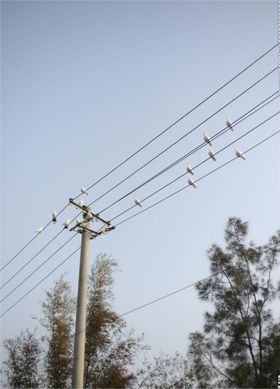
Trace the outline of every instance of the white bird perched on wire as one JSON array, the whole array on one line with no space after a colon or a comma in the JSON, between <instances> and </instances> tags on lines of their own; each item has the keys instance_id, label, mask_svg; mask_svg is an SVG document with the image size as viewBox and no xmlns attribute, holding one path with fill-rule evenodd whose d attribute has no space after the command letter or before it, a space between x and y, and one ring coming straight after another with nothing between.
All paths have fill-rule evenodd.
<instances>
[{"instance_id":1,"label":"white bird perched on wire","mask_svg":"<svg viewBox=\"0 0 280 389\"><path fill-rule=\"evenodd\" d=\"M88 195L89 195L88 191L82 186L80 189L81 193Z\"/></svg>"},{"instance_id":2,"label":"white bird perched on wire","mask_svg":"<svg viewBox=\"0 0 280 389\"><path fill-rule=\"evenodd\" d=\"M191 173L189 174L194 175L194 173L191 165L188 165L186 169L188 173Z\"/></svg>"},{"instance_id":3,"label":"white bird perched on wire","mask_svg":"<svg viewBox=\"0 0 280 389\"><path fill-rule=\"evenodd\" d=\"M55 224L57 221L57 212L54 210L53 209L52 216L52 222Z\"/></svg>"},{"instance_id":4,"label":"white bird perched on wire","mask_svg":"<svg viewBox=\"0 0 280 389\"><path fill-rule=\"evenodd\" d=\"M195 183L190 176L189 178L188 176L188 184L194 187L194 188L198 188L197 187Z\"/></svg>"},{"instance_id":5,"label":"white bird perched on wire","mask_svg":"<svg viewBox=\"0 0 280 389\"><path fill-rule=\"evenodd\" d=\"M235 153L236 157L240 158L244 160L246 159L243 154L239 149L235 149Z\"/></svg>"},{"instance_id":6,"label":"white bird perched on wire","mask_svg":"<svg viewBox=\"0 0 280 389\"><path fill-rule=\"evenodd\" d=\"M70 219L69 218L67 219L63 222L64 228L66 228L67 229L70 223Z\"/></svg>"},{"instance_id":7,"label":"white bird perched on wire","mask_svg":"<svg viewBox=\"0 0 280 389\"><path fill-rule=\"evenodd\" d=\"M215 153L211 147L209 149L208 155L209 153L210 158L214 160L215 162L216 160Z\"/></svg>"},{"instance_id":8,"label":"white bird perched on wire","mask_svg":"<svg viewBox=\"0 0 280 389\"><path fill-rule=\"evenodd\" d=\"M210 145L212 145L211 139L209 138L208 134L204 132L203 135L203 137L204 141Z\"/></svg>"},{"instance_id":9,"label":"white bird perched on wire","mask_svg":"<svg viewBox=\"0 0 280 389\"><path fill-rule=\"evenodd\" d=\"M84 206L84 202L82 198L79 203L80 207L83 207Z\"/></svg>"},{"instance_id":10,"label":"white bird perched on wire","mask_svg":"<svg viewBox=\"0 0 280 389\"><path fill-rule=\"evenodd\" d=\"M144 207L143 206L141 202L137 197L134 201L135 204L140 207Z\"/></svg>"},{"instance_id":11,"label":"white bird perched on wire","mask_svg":"<svg viewBox=\"0 0 280 389\"><path fill-rule=\"evenodd\" d=\"M44 226L40 226L42 227L39 227L36 231L38 234L42 232L44 230Z\"/></svg>"},{"instance_id":12,"label":"white bird perched on wire","mask_svg":"<svg viewBox=\"0 0 280 389\"><path fill-rule=\"evenodd\" d=\"M79 219L77 219L76 222L77 225L82 223L83 222Z\"/></svg>"},{"instance_id":13,"label":"white bird perched on wire","mask_svg":"<svg viewBox=\"0 0 280 389\"><path fill-rule=\"evenodd\" d=\"M233 124L229 117L228 116L226 123L227 127L232 130L230 131L233 131Z\"/></svg>"}]
</instances>

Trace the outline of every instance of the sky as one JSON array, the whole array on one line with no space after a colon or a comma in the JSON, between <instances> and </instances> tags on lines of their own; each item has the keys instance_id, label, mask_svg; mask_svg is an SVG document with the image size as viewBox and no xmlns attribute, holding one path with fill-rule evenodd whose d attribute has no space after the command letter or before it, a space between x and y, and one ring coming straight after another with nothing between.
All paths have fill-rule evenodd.
<instances>
[{"instance_id":1,"label":"sky","mask_svg":"<svg viewBox=\"0 0 280 389\"><path fill-rule=\"evenodd\" d=\"M126 2L116 1L1 1L2 157L2 246L2 266L36 234L36 229L50 220L53 208L58 211L67 204L69 198L78 195L81 186L88 187L278 42L277 17L277 3L272 1L183 1ZM223 245L223 233L228 216L237 216L250 223L249 239L263 245L279 227L279 165L279 135L247 154L245 161L238 160L198 183L196 189L190 188L123 224L107 235L91 241L90 262L102 251L118 259L120 271L115 274L114 307L120 315L149 301L199 280L209 275L209 266L206 252L214 242ZM145 343L151 346L150 353L186 351L189 333L202 328L204 311L212 307L199 301L194 287L125 317L128 326L145 335ZM95 199L277 66L279 49L272 52L124 165L89 191L89 197L83 196L86 204ZM92 206L97 213L202 142L202 133L206 131L210 136L222 129L228 116L234 120L279 89L279 73L273 72L269 77L217 114L148 166ZM1 319L2 340L15 335L27 327L34 328L38 325L32 317L41 315L40 301L62 273L77 292L79 253L77 253ZM203 149L118 203L101 216L109 220L134 203L135 197L142 199L183 172L188 164L194 166L207 157L207 147ZM234 147L245 150L280 128L278 115L217 156L217 162L209 161L196 170L195 177L201 176L234 156ZM1 274L3 283L60 231L64 219L75 216L73 209L66 208L55 225L51 225L28 246ZM9 307L79 246L81 240L78 236L2 303L2 311ZM213 143L213 149L218 150L279 110L279 98ZM11 290L69 238L74 234L66 230L2 290L2 296ZM143 203L143 209L188 183L186 177ZM274 305L275 317L280 315L279 303ZM123 217L131 215L138 209L134 209Z\"/></svg>"}]
</instances>

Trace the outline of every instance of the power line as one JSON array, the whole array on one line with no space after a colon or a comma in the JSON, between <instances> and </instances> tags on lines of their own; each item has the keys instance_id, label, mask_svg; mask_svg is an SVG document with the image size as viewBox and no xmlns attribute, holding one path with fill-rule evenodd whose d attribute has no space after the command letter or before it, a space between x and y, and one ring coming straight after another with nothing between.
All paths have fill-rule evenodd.
<instances>
[{"instance_id":1,"label":"power line","mask_svg":"<svg viewBox=\"0 0 280 389\"><path fill-rule=\"evenodd\" d=\"M60 263L50 272L42 279L30 289L19 299L11 306L5 311L1 314L0 318L4 316L6 314L14 307L20 302L29 294L38 286L52 274L61 266L68 260L78 251L80 250L80 247L79 247L73 252L65 259Z\"/></svg>"},{"instance_id":2,"label":"power line","mask_svg":"<svg viewBox=\"0 0 280 389\"><path fill-rule=\"evenodd\" d=\"M127 197L131 194L167 171L181 161L191 155L198 151L207 144L203 141L200 145L190 151L178 160L177 160L150 178L115 201L105 208L97 213L100 214L107 210L119 202ZM265 107L279 97L278 91L276 91L235 120L232 124L236 126L257 112L261 109ZM156 156L156 157L149 161L117 184L95 200L89 204L89 206L93 204L110 192L122 183L132 176L159 156L161 153ZM275 68L242 92L241 94L237 96L230 102L220 109L220 110L224 108L233 101L238 98L264 79L278 68ZM230 129L226 126L211 137L212 141L222 135ZM191 132L189 132L170 146L171 147L183 138ZM82 213L78 213L70 222L71 223ZM216 111L211 117L218 113L220 111ZM210 117L208 117L203 123L207 121ZM162 151L163 154L168 148ZM195 129L202 124L201 122ZM133 205L130 209L134 207Z\"/></svg>"},{"instance_id":3,"label":"power line","mask_svg":"<svg viewBox=\"0 0 280 389\"><path fill-rule=\"evenodd\" d=\"M124 316L134 312L142 309L146 307L156 303L160 301L170 297L173 295L197 285L198 284L209 279L210 279L216 275L217 275L222 272L221 271L217 271L219 272L214 273L209 276L199 280L191 284L185 286L170 293L153 300L150 301L142 305L135 308L120 315L120 316ZM279 293L279 290L277 290L273 292L269 297L270 298Z\"/></svg>"},{"instance_id":4,"label":"power line","mask_svg":"<svg viewBox=\"0 0 280 389\"><path fill-rule=\"evenodd\" d=\"M100 213L105 211L110 208L136 191L160 176L162 174L166 172L175 166L179 163L199 150L206 145L205 141L198 146L169 165L136 187L102 210ZM245 136L260 126L265 123L279 113L278 112L267 119L243 135L232 142L227 146L225 148L229 147L229 146ZM224 134L229 129L224 128L216 133L211 139L216 139L220 136ZM135 204L125 211L118 215L112 218L111 221L115 220L118 217L129 210L135 207ZM210 159L208 158L198 164L192 169L195 169ZM238 124L249 117L250 115L241 120L237 119L234 123ZM220 153L224 148L217 152L216 154ZM185 173L179 177L181 177L188 173ZM275 99L279 97L280 96L276 96ZM163 186L165 187L169 185Z\"/></svg>"},{"instance_id":5,"label":"power line","mask_svg":"<svg viewBox=\"0 0 280 389\"><path fill-rule=\"evenodd\" d=\"M15 273L2 285L1 285L0 289L4 288L13 278L17 275L29 264L47 247L64 231L64 228L58 232L47 244L43 246L43 248L39 250L36 254L32 256L30 260L26 263Z\"/></svg>"},{"instance_id":6,"label":"power line","mask_svg":"<svg viewBox=\"0 0 280 389\"><path fill-rule=\"evenodd\" d=\"M120 315L121 316L125 316L132 313L147 307L156 303L172 296L197 285L202 282L206 281L219 274L223 272L222 271L218 271L208 276L197 281L187 285L181 288L164 295L160 297L150 301L144 304L130 310ZM279 293L279 290L275 290L270 296L270 298L274 296L275 294Z\"/></svg>"},{"instance_id":7,"label":"power line","mask_svg":"<svg viewBox=\"0 0 280 389\"><path fill-rule=\"evenodd\" d=\"M4 270L21 252L28 246L36 239L38 235L36 235L27 243L26 244L16 255L15 255L6 263L5 264L5 265L1 267L0 271Z\"/></svg>"},{"instance_id":8,"label":"power line","mask_svg":"<svg viewBox=\"0 0 280 389\"><path fill-rule=\"evenodd\" d=\"M210 99L245 72L277 47L279 46L279 42L261 55L221 86L184 114L172 123L166 128L157 135L134 152L108 172L88 187L87 190L89 190L107 177L143 150L161 136L194 111L201 106ZM1 271L3 270L26 248L39 236L36 235L26 243L0 270ZM68 204L58 212L58 216L67 208ZM46 225L43 230L44 230L52 223L51 219ZM77 199L82 194L79 194L74 198Z\"/></svg>"},{"instance_id":9,"label":"power line","mask_svg":"<svg viewBox=\"0 0 280 389\"><path fill-rule=\"evenodd\" d=\"M69 239L62 245L53 253L49 256L48 256L46 260L42 263L35 269L15 287L0 300L0 304L1 303L6 300L9 296L23 284L34 274L39 270L41 269L43 265L44 265L52 258L63 248L79 233L74 234L76 235L72 235L70 239Z\"/></svg>"},{"instance_id":10,"label":"power line","mask_svg":"<svg viewBox=\"0 0 280 389\"><path fill-rule=\"evenodd\" d=\"M96 185L101 181L120 167L127 162L145 148L161 136L187 116L206 102L224 88L255 64L259 61L279 45L279 41L271 48L264 53L244 68L238 73L208 96L195 106L188 111L153 138L142 146L110 171L88 187L87 190L91 189L92 187ZM75 199L81 195L79 194Z\"/></svg>"},{"instance_id":11,"label":"power line","mask_svg":"<svg viewBox=\"0 0 280 389\"><path fill-rule=\"evenodd\" d=\"M247 135L259 127L278 114L280 111L279 112L271 116L251 129L241 136L228 144L224 147L216 152L216 155L229 147L233 144ZM8 279L4 285L2 285L1 290L5 286L18 274L40 253L53 241L58 237L63 230L62 230L36 254L24 265L11 277ZM184 173L180 175L151 194L146 197L141 201L143 202L155 195L187 174L185 171ZM34 271L28 276L18 285L0 301L1 302L5 300L8 296L28 279L29 279L31 275L35 273ZM111 219L111 221L116 219L131 210L136 205L133 205ZM192 169L194 170L209 160L211 158L206 158L201 162ZM217 134L218 134L225 130L225 128L216 134L210 139L217 138ZM149 180L137 187L134 191L148 182L152 180L150 178ZM236 126L236 124L241 122L240 118L234 122ZM249 116L246 112L246 114L242 115L243 119ZM248 112L252 111L254 113L256 112L255 107ZM180 162L184 159L181 157L176 163ZM174 162L167 168L175 166ZM164 168L160 173L164 172L168 169ZM54 254L47 259L44 263L48 261ZM40 266L35 270L39 270L41 266ZM264 100L265 102L268 98ZM261 104L260 102L257 106ZM156 177L160 174L158 173ZM270 95L273 96L274 94ZM130 194L131 192L127 193Z\"/></svg>"},{"instance_id":12,"label":"power line","mask_svg":"<svg viewBox=\"0 0 280 389\"><path fill-rule=\"evenodd\" d=\"M94 204L99 200L116 188L147 166L152 162L165 153L192 133L197 129L208 121L220 112L225 108L235 101L250 90L278 69L278 66L277 66L255 82L231 100L216 111L201 122L189 131L175 141L159 153L154 156L154 157L134 171L130 174L97 198L88 205ZM109 207L116 204L124 198L120 198L113 203ZM109 208L105 208L98 213L102 213Z\"/></svg>"},{"instance_id":13,"label":"power line","mask_svg":"<svg viewBox=\"0 0 280 389\"><path fill-rule=\"evenodd\" d=\"M123 220L119 223L114 226L116 227L128 221L145 212L159 204L174 196L180 192L188 188L191 185L188 185L174 192L160 200L148 207L141 211L140 211L133 215ZM237 159L237 157L235 157L223 164L204 175L196 180L195 182L201 181L203 179L214 173L224 167L231 163ZM264 142L277 135L280 131L280 130L279 130L264 139L252 147L243 152L243 154L247 153L264 143Z\"/></svg>"},{"instance_id":14,"label":"power line","mask_svg":"<svg viewBox=\"0 0 280 389\"><path fill-rule=\"evenodd\" d=\"M169 182L150 194L140 201L142 202L142 203L168 187L169 186L173 184L181 178L188 174L187 172L184 172ZM238 138L231 142L221 149L216 152L216 155L223 151L239 140L243 138L251 132L255 130L276 115L276 114L271 117L267 119L263 122L254 127ZM112 218L111 217L111 221L115 220L126 213L132 209L136 207L136 205L131 205L133 206L129 207L117 215ZM194 170L209 160L211 158L207 158L192 168Z\"/></svg>"},{"instance_id":15,"label":"power line","mask_svg":"<svg viewBox=\"0 0 280 389\"><path fill-rule=\"evenodd\" d=\"M18 255L34 241L39 235L40 234L37 234L19 251L9 260L0 268L0 272L6 268ZM57 215L58 216L68 207L68 203L65 207L63 207ZM52 224L52 220L43 228L42 232L43 231L51 224Z\"/></svg>"},{"instance_id":16,"label":"power line","mask_svg":"<svg viewBox=\"0 0 280 389\"><path fill-rule=\"evenodd\" d=\"M104 209L100 213L110 208L114 205L145 185L161 175L176 165L181 162L186 158L198 151L207 144L203 141L200 145L190 151L182 157L178 159L174 162L138 186ZM235 120L233 123L234 127L269 104L279 97L278 90L263 100L248 111ZM6 285L33 260L51 243L59 236L64 229L63 229L53 238L41 249L24 265L0 288L1 289ZM222 135L230 129L226 126L211 137L212 141ZM181 177L186 174L184 174L167 184L166 185L150 195L142 201L144 201L179 179ZM130 210L135 207L135 204L113 218L113 220L126 213ZM77 215L70 221L70 224L76 219Z\"/></svg>"},{"instance_id":17,"label":"power line","mask_svg":"<svg viewBox=\"0 0 280 389\"><path fill-rule=\"evenodd\" d=\"M2 317L6 314L21 301L38 286L52 274L79 250L80 250L80 246L64 260L60 263L50 272L42 279L35 285L30 289L19 299L11 306L7 310L2 313L0 317ZM148 210L168 199L180 192L188 187L187 185L179 190L169 195L145 209L120 222L118 225L120 225ZM245 154L251 151L267 141L278 134L280 130L278 130L265 138L242 153ZM197 182L207 177L217 171L226 166L237 159L237 158L233 158L225 163L214 169L195 181ZM128 314L135 310L141 309L142 306L134 309L123 314L123 316ZM191 287L186 285L185 290L187 287ZM150 304L148 303L143 305ZM201 280L197 282L201 282Z\"/></svg>"},{"instance_id":18,"label":"power line","mask_svg":"<svg viewBox=\"0 0 280 389\"><path fill-rule=\"evenodd\" d=\"M233 144L247 135L276 116L279 112L272 115L268 118L239 137L231 142L221 149L216 152L216 155L220 153L229 147ZM31 262L40 253L52 242L54 241L63 230L62 230L36 254L24 265L11 277L8 279L4 285L2 285L1 290L5 286ZM184 173L180 175L143 199L142 202L143 202L155 195L175 182L187 174L185 171ZM151 178L140 185L134 190L129 192L125 197L126 197L133 192L143 186L148 182L149 182L163 172L167 171L167 168L165 168L159 173ZM135 205L133 205L111 219L111 221L115 220L135 207ZM201 162L197 165L193 167L193 170L200 166L209 160L211 158L206 158ZM184 159L181 157L177 162L172 164L168 166L168 168L175 166L175 164L180 162ZM223 129L213 136L217 139L217 134L226 129ZM240 123L242 120L238 119L233 123ZM248 117L247 113L240 117ZM255 114L254 108L247 112L253 111ZM188 152L185 156L189 156ZM9 296L7 295L5 298Z\"/></svg>"},{"instance_id":19,"label":"power line","mask_svg":"<svg viewBox=\"0 0 280 389\"><path fill-rule=\"evenodd\" d=\"M248 118L257 112L265 107L279 97L278 91L275 92L268 97L263 100L248 111L232 122L235 127ZM121 198L123 199L140 188L167 171L171 168L175 166L182 161L199 150L206 145L206 142L202 142L200 145L193 149L182 157L177 160L153 176ZM228 131L230 129L226 126L211 137L211 140L214 140ZM193 170L208 160L208 158L203 161L198 165L193 168ZM70 225L74 221L77 216L76 216L70 221ZM33 258L43 251L44 248L38 252ZM115 204L113 204L105 209L108 209ZM134 204L133 206L128 208L129 210L135 206ZM225 147L227 148L235 141ZM170 183L165 186L164 187L170 186ZM243 137L241 137L236 140L237 141ZM127 212L127 210L122 213L122 214ZM260 125L265 123L263 121ZM158 193L162 188L157 191ZM152 195L148 196L149 199ZM217 154L221 151L219 151L215 154ZM115 219L115 216L111 221Z\"/></svg>"},{"instance_id":20,"label":"power line","mask_svg":"<svg viewBox=\"0 0 280 389\"><path fill-rule=\"evenodd\" d=\"M150 301L144 304L130 310L120 315L121 317L137 311L142 309L146 307L156 303L160 301L170 297L183 291L190 288L195 286L201 282L205 281L211 278L220 273L222 272L220 271L217 272L212 274L193 283L187 285L181 288L164 295L160 297Z\"/></svg>"}]
</instances>

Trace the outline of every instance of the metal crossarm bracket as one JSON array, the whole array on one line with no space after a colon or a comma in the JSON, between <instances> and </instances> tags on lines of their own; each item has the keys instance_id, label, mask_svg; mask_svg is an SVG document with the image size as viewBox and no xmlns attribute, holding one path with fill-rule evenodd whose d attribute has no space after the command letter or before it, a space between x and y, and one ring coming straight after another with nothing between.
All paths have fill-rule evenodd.
<instances>
[{"instance_id":1,"label":"metal crossarm bracket","mask_svg":"<svg viewBox=\"0 0 280 389\"><path fill-rule=\"evenodd\" d=\"M107 221L100 217L99 214L94 214L90 209L90 208L85 205L82 206L74 201L74 199L70 198L69 201L69 203L74 205L74 206L78 208L85 214L90 214L92 218L94 218L105 224L110 227L111 226L111 222L109 221Z\"/></svg>"},{"instance_id":2,"label":"metal crossarm bracket","mask_svg":"<svg viewBox=\"0 0 280 389\"><path fill-rule=\"evenodd\" d=\"M89 232L96 237L97 236L101 235L103 233L96 231L92 230L82 225L85 222L82 222L75 225L75 226L70 229L70 231L76 231L81 232L81 230L84 230Z\"/></svg>"},{"instance_id":3,"label":"metal crossarm bracket","mask_svg":"<svg viewBox=\"0 0 280 389\"><path fill-rule=\"evenodd\" d=\"M70 198L69 203L80 209L82 211L84 220L79 222L73 227L69 230L72 231L76 231L80 233L84 230L90 232L90 236L92 240L93 239L101 235L104 235L111 231L115 229L115 226L112 226L110 221L107 221L100 217L99 214L94 214L89 207L85 205L81 205L75 202L74 199ZM84 225L89 222L96 220L97 220L103 223L104 225L99 231L95 231L88 228L89 227Z\"/></svg>"}]
</instances>

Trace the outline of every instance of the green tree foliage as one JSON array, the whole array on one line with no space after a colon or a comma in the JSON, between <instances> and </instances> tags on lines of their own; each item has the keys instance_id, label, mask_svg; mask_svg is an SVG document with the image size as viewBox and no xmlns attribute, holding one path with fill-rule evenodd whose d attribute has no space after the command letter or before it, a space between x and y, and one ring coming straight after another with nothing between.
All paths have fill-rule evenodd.
<instances>
[{"instance_id":1,"label":"green tree foliage","mask_svg":"<svg viewBox=\"0 0 280 389\"><path fill-rule=\"evenodd\" d=\"M21 332L20 335L5 341L4 346L8 353L7 360L3 362L3 370L7 380L8 387L15 388L39 388L41 380L40 373L40 362L41 352L40 341L30 331L26 330L25 332Z\"/></svg>"},{"instance_id":2,"label":"green tree foliage","mask_svg":"<svg viewBox=\"0 0 280 389\"><path fill-rule=\"evenodd\" d=\"M113 273L117 267L117 262L105 254L99 254L92 267L89 280L88 297L87 317L86 340L85 363L85 388L122 388L126 387L135 379L135 375L130 372L134 359L137 354L143 347L141 344L142 337L136 337L133 331L128 331L126 323L112 308L113 295L112 291L113 281Z\"/></svg>"},{"instance_id":3,"label":"green tree foliage","mask_svg":"<svg viewBox=\"0 0 280 389\"><path fill-rule=\"evenodd\" d=\"M21 388L33 388L37 387L62 389L71 387L73 340L73 314L75 310L75 302L73 298L70 284L62 276L55 284L53 288L46 293L46 299L42 302L43 318L39 321L47 331L46 335L39 342L29 331L15 338L6 341L5 346L8 351L8 357L4 365L3 372L10 387ZM137 337L133 330L128 330L125 322L118 314L114 312L111 306L113 299L112 287L113 283L113 273L117 266L117 262L105 254L100 254L92 267L89 279L87 316L85 368L85 386L89 388L125 388L134 381L136 375L131 372L137 352L144 348L141 343L143 336ZM40 366L42 374L38 373L39 360L43 361Z\"/></svg>"},{"instance_id":4,"label":"green tree foliage","mask_svg":"<svg viewBox=\"0 0 280 389\"><path fill-rule=\"evenodd\" d=\"M133 387L149 389L168 389L172 388L177 389L193 389L193 376L188 366L186 357L177 352L173 355L163 354L154 357L152 362L145 360L142 368L137 372L137 384Z\"/></svg>"},{"instance_id":5,"label":"green tree foliage","mask_svg":"<svg viewBox=\"0 0 280 389\"><path fill-rule=\"evenodd\" d=\"M44 316L43 320L41 320L42 325L47 329L48 333L46 337L47 346L45 360L45 368L47 384L49 388L61 388L59 389L70 387L71 381L72 362L73 320L73 315L75 307L75 303L71 293L71 289L70 284L61 277L55 284L53 288L46 293L46 299L42 304Z\"/></svg>"},{"instance_id":6,"label":"green tree foliage","mask_svg":"<svg viewBox=\"0 0 280 389\"><path fill-rule=\"evenodd\" d=\"M200 299L213 303L215 310L211 313L206 311L203 331L190 334L190 340L189 355L192 361L192 367L199 387L203 388L214 387L240 387L271 388L277 386L277 377L280 372L280 324L272 315L271 304L273 300L280 296L280 283L276 286L272 276L279 262L280 242L280 231L273 235L267 244L263 246L257 246L252 242L245 244L248 231L248 224L237 218L230 218L226 226L225 235L226 247L223 249L214 243L208 252L212 277L198 284L197 288Z\"/></svg>"}]
</instances>

